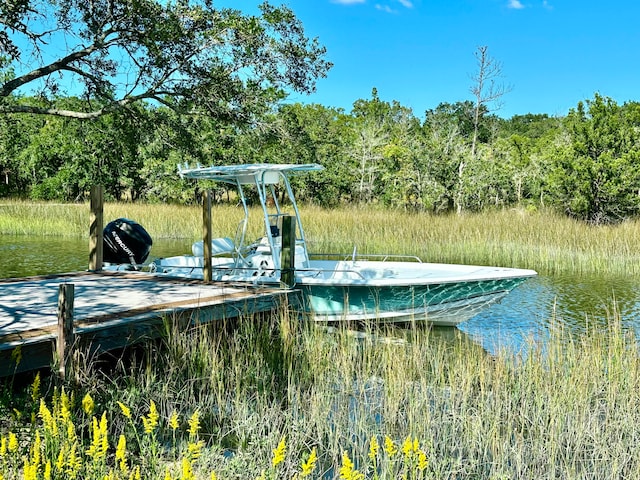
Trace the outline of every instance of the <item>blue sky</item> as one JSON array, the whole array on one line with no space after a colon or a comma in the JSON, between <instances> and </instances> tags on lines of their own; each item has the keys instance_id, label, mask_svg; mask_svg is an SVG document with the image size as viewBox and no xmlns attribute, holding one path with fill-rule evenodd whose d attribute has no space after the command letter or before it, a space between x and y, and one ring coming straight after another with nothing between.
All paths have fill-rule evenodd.
<instances>
[{"instance_id":1,"label":"blue sky","mask_svg":"<svg viewBox=\"0 0 640 480\"><path fill-rule=\"evenodd\" d=\"M503 83L512 90L502 98L503 107L495 113L506 118L517 114L536 113L564 115L581 100L592 99L596 91L620 103L640 100L640 3L625 0L616 2L563 0L290 0L283 2L272 0L274 4L287 4L302 22L308 36L317 37L327 48L327 57L334 65L327 78L319 81L316 93L311 96L295 95L290 100L343 108L348 112L355 100L371 98L372 88L377 88L379 97L386 101L396 100L420 117L440 103L473 100L470 90L477 67L474 53L479 45L487 45L489 55L502 65ZM252 13L259 2L247 0L214 2Z\"/></svg>"}]
</instances>

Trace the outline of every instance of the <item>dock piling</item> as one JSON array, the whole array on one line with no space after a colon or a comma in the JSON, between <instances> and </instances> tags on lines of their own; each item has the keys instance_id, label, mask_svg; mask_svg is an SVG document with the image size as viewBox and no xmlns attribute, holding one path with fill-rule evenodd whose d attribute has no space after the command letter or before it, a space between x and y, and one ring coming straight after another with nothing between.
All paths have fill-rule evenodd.
<instances>
[{"instance_id":1,"label":"dock piling","mask_svg":"<svg viewBox=\"0 0 640 480\"><path fill-rule=\"evenodd\" d=\"M90 200L90 226L89 255L89 271L101 271L103 266L103 230L104 226L103 213L103 186L99 185L95 185L91 187Z\"/></svg>"},{"instance_id":2,"label":"dock piling","mask_svg":"<svg viewBox=\"0 0 640 480\"><path fill-rule=\"evenodd\" d=\"M292 288L295 283L295 244L296 232L295 217L290 215L286 215L282 217L282 233L281 266L281 282L285 288Z\"/></svg>"},{"instance_id":3,"label":"dock piling","mask_svg":"<svg viewBox=\"0 0 640 480\"><path fill-rule=\"evenodd\" d=\"M56 357L59 367L59 375L62 380L67 380L71 372L71 361L73 357L74 333L73 329L74 289L74 284L70 283L63 283L59 285L58 304L58 329L57 340Z\"/></svg>"},{"instance_id":4,"label":"dock piling","mask_svg":"<svg viewBox=\"0 0 640 480\"><path fill-rule=\"evenodd\" d=\"M210 283L213 277L212 264L212 248L211 244L212 240L212 224L211 201L211 193L208 189L203 192L203 278L205 283Z\"/></svg>"}]
</instances>

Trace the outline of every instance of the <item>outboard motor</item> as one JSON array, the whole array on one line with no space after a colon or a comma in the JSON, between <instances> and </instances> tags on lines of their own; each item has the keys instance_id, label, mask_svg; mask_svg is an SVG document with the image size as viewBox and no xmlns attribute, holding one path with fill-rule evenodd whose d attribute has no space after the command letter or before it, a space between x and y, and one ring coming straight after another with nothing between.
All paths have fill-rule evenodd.
<instances>
[{"instance_id":1,"label":"outboard motor","mask_svg":"<svg viewBox=\"0 0 640 480\"><path fill-rule=\"evenodd\" d=\"M142 226L136 222L125 218L119 218L107 224L103 231L103 258L105 262L119 264L127 264L138 265L143 263L147 258L150 252L152 244L152 240L150 236Z\"/></svg>"}]
</instances>

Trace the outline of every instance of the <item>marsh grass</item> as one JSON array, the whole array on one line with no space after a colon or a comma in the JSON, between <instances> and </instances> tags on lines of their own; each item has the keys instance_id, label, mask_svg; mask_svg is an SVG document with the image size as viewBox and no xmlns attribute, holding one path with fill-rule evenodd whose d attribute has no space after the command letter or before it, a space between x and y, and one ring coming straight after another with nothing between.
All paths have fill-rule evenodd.
<instances>
[{"instance_id":1,"label":"marsh grass","mask_svg":"<svg viewBox=\"0 0 640 480\"><path fill-rule=\"evenodd\" d=\"M113 461L119 436L127 436L128 468L141 467L142 478L162 478L167 471L175 478L226 478L231 479L302 478L305 463L315 456L307 478L393 479L398 478L477 479L627 479L640 478L640 362L636 338L623 329L614 308L608 327L594 327L579 336L554 326L544 346L531 342L526 358L506 354L491 356L458 333L452 341L424 328L372 330L322 329L293 317L286 311L269 318L245 318L238 321L178 330L168 318L165 339L147 347L137 361L117 362L111 370L89 369L79 385L74 386L76 405L89 392L95 403L95 413L77 412L78 460L86 463L86 471L106 472L118 463ZM43 420L29 390L15 406L6 396L0 435L7 443L9 432L19 433L20 454L0 450L0 465L19 471L33 455L35 432L46 428ZM100 430L91 429L91 415L99 420L105 411L108 424L106 454L94 466L95 456L88 453ZM152 401L156 412L156 421L149 437L143 418L152 421ZM198 411L197 437L190 434L189 419ZM179 472L184 458L188 458L191 477ZM43 457L58 450L41 447ZM171 428L171 417L180 419L179 427ZM121 403L131 410L125 416Z\"/></svg>"},{"instance_id":2,"label":"marsh grass","mask_svg":"<svg viewBox=\"0 0 640 480\"><path fill-rule=\"evenodd\" d=\"M617 225L593 226L546 211L509 210L489 211L480 214L442 215L353 207L328 210L306 205L301 212L311 251L319 253L352 253L355 246L360 253L384 253L416 255L427 262L485 264L531 268L543 274L587 274L640 275L640 221L630 220ZM88 204L68 204L32 203L15 201L0 203L0 235L64 235L80 237L87 235L89 218ZM105 205L105 222L121 217L131 218L142 224L154 238L182 238L196 240L202 238L202 213L199 207L191 206L114 203ZM213 208L214 236L235 236L243 211L239 206L220 205ZM251 224L246 239L251 240L261 235L261 224ZM260 218L260 211L254 207L255 217Z\"/></svg>"},{"instance_id":3,"label":"marsh grass","mask_svg":"<svg viewBox=\"0 0 640 480\"><path fill-rule=\"evenodd\" d=\"M118 436L127 436L129 469L139 466L142 478L160 478L168 471L172 478L229 478L301 478L306 470L309 478L388 479L400 478L475 479L640 479L640 361L637 342L612 305L605 327L599 322L576 334L549 318L549 335L542 344L531 340L522 357L505 351L491 356L453 329L454 340L424 328L394 329L322 329L291 314L287 309L266 317L247 317L214 325L180 329L169 317L164 338L106 366L89 360L77 385L69 386L77 404L88 392L95 401L98 430L93 430L91 415L77 412L78 461L93 463L84 470L103 474L85 478L102 478L116 466ZM447 217L352 209L329 211L307 206L303 211L307 232L316 252L352 251L355 238L360 252L410 253L429 261L484 263L535 268L542 273L638 273L637 222L597 228L541 212L507 211ZM37 432L46 429L33 394L4 390L0 398L0 474L9 479L6 468L27 478L45 478L44 462L35 477L26 476L35 459ZM30 227L36 217L48 228L69 224L68 234L82 235L87 206L18 205L0 207L0 225L5 235L10 225L18 233L44 234L45 227ZM200 209L188 207L139 207L114 205L110 217L132 217L160 237L178 233L194 239L200 234ZM105 456L88 455L105 413L108 427ZM215 208L216 226L236 230L236 207ZM152 437L146 437L142 418L151 419L150 402L156 406L158 419ZM49 443L40 443L41 460L57 450ZM188 422L198 412L198 437L191 435ZM50 385L42 395L50 406L56 397ZM10 434L18 435L16 451L9 449ZM174 414L181 420L178 428L169 426ZM131 417L124 416L120 403L129 407ZM182 469L186 457L189 470Z\"/></svg>"}]
</instances>

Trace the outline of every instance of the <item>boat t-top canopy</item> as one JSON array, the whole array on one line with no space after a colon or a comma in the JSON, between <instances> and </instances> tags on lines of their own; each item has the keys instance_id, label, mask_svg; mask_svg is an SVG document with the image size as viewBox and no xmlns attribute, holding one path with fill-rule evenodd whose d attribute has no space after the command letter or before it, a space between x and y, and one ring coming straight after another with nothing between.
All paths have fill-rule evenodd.
<instances>
[{"instance_id":1,"label":"boat t-top canopy","mask_svg":"<svg viewBox=\"0 0 640 480\"><path fill-rule=\"evenodd\" d=\"M288 176L294 174L322 170L323 166L316 164L247 164L235 165L213 166L206 167L198 166L194 168L190 168L186 165L178 165L178 172L183 178L204 179L226 182L236 184L255 184L257 183L266 185L278 183L280 179L280 175Z\"/></svg>"}]
</instances>

